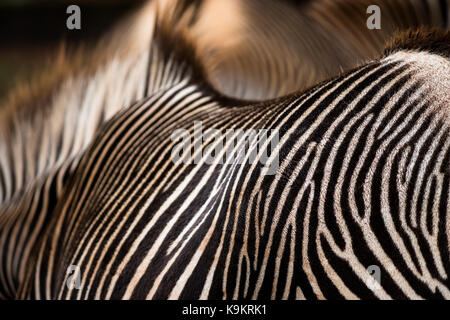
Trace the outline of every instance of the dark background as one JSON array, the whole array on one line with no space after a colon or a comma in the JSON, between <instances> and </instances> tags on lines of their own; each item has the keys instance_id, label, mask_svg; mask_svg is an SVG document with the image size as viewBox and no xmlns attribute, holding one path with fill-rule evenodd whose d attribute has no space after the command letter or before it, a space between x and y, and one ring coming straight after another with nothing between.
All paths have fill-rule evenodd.
<instances>
[{"instance_id":1,"label":"dark background","mask_svg":"<svg viewBox=\"0 0 450 320\"><path fill-rule=\"evenodd\" d=\"M75 46L80 42L93 43L118 20L140 4L143 0L0 0L0 101L16 83L30 78L34 73L41 72L43 63L50 53L54 52L62 41ZM80 5L81 13L81 30L67 30L66 21L69 16L66 12L67 7L72 4Z\"/></svg>"}]
</instances>

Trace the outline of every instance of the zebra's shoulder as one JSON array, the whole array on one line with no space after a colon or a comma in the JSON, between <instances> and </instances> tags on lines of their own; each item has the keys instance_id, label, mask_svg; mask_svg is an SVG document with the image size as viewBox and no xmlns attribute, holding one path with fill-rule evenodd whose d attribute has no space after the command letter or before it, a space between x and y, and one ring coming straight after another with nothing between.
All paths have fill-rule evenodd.
<instances>
[{"instance_id":1,"label":"zebra's shoulder","mask_svg":"<svg viewBox=\"0 0 450 320\"><path fill-rule=\"evenodd\" d=\"M431 29L425 29L411 30L397 34L387 45L384 55L386 60L391 61L397 61L409 64L408 70L414 73L413 79L418 82L427 89L427 97L430 101L429 110L440 115L440 119L444 120L449 126L450 122L450 31L435 28Z\"/></svg>"}]
</instances>

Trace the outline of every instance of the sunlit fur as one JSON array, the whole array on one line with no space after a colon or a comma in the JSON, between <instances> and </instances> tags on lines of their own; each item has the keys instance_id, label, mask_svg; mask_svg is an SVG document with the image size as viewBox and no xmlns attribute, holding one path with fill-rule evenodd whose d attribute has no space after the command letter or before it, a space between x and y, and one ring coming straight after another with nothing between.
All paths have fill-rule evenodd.
<instances>
[{"instance_id":1,"label":"sunlit fur","mask_svg":"<svg viewBox=\"0 0 450 320\"><path fill-rule=\"evenodd\" d=\"M0 146L0 298L61 299L195 299L270 298L275 299L376 298L450 298L450 216L449 182L450 141L449 112L450 65L446 31L420 30L400 35L389 43L383 56L381 47L377 58L345 73L284 97L259 103L227 97L213 77L207 60L198 49L207 47L193 31L203 9L178 3L175 7L150 4L136 17L150 16L148 40L132 32L128 40L135 48L116 58L107 58L87 75L64 76L44 107L8 109L0 119L6 124ZM202 121L204 128L227 129L278 129L280 141L270 153L272 161L280 160L276 175L262 175L260 162L241 164L235 162L206 164L204 159L198 164L175 163L169 158L176 143L170 138L175 129L185 128L193 135L194 121ZM66 271L71 264L81 269L81 289L69 289ZM367 286L370 264L381 268L381 287L373 288ZM235 151L246 141L237 135L234 144L225 145L223 152ZM204 146L219 143L224 137L220 135L196 142ZM150 33L157 17L155 34Z\"/></svg>"}]
</instances>

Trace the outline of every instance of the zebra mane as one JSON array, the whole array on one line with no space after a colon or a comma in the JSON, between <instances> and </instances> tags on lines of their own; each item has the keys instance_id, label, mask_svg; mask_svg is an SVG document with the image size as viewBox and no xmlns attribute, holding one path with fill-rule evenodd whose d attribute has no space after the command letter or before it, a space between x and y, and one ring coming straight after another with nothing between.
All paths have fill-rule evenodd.
<instances>
[{"instance_id":1,"label":"zebra mane","mask_svg":"<svg viewBox=\"0 0 450 320\"><path fill-rule=\"evenodd\" d=\"M433 28L420 28L415 30L410 30L396 34L391 41L387 43L384 53L384 58L407 62L415 71L414 78L427 87L428 98L433 102L430 108L436 115L439 115L439 119L447 124L450 124L450 109L447 102L450 101L450 75L448 71L450 66L450 32L443 29Z\"/></svg>"},{"instance_id":2,"label":"zebra mane","mask_svg":"<svg viewBox=\"0 0 450 320\"><path fill-rule=\"evenodd\" d=\"M58 53L48 58L49 63L40 74L22 83L10 92L9 96L0 104L0 204L21 192L25 188L41 177L81 152L89 143L97 128L119 110L127 107L135 101L143 97L145 73L148 51L148 42L141 41L143 34L147 35L153 24L147 18L154 10L151 2L136 11L101 38L98 43L92 46L82 45L77 48L68 48L63 45ZM28 163L24 159L34 159Z\"/></svg>"},{"instance_id":3,"label":"zebra mane","mask_svg":"<svg viewBox=\"0 0 450 320\"><path fill-rule=\"evenodd\" d=\"M387 44L384 52L385 56L400 51L424 51L450 58L450 31L446 31L440 28L421 28L419 29L410 29L406 31L397 33Z\"/></svg>"},{"instance_id":4,"label":"zebra mane","mask_svg":"<svg viewBox=\"0 0 450 320\"><path fill-rule=\"evenodd\" d=\"M148 72L150 77L154 76L156 72L152 67L156 65L158 69L164 70L170 67L173 78L157 84L152 84L149 78L149 93L155 92L165 86L169 86L175 82L188 79L194 83L208 83L205 70L196 46L190 34L190 30L197 20L201 5L201 1L195 0L184 0L173 3L169 2L156 2L156 17L154 21L154 28L151 43L151 48Z\"/></svg>"}]
</instances>

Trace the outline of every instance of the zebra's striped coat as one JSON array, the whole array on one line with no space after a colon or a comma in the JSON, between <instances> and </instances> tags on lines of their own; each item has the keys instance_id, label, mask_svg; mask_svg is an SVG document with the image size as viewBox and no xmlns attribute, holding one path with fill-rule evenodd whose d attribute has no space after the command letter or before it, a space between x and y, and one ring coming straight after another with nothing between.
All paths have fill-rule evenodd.
<instances>
[{"instance_id":1,"label":"zebra's striped coat","mask_svg":"<svg viewBox=\"0 0 450 320\"><path fill-rule=\"evenodd\" d=\"M449 298L449 241L450 235L449 202L449 116L450 70L448 33L419 33L397 43L381 58L334 79L323 82L305 92L259 103L226 98L210 87L198 65L187 64L168 34L157 32L155 50L163 55L150 54L150 64L165 77L148 78L151 95L115 115L100 128L86 151L66 160L21 197L3 206L1 244L4 249L0 275L2 295L20 298L171 298L397 298ZM209 164L202 158L199 164L174 163L170 157L178 142L171 139L174 130L183 128L193 134L195 121L201 121L205 129L272 129L279 133L279 141L270 153L272 161L280 161L275 175L263 175L260 162L241 164L231 161L224 164ZM368 265L378 265L382 272L381 289L371 289L366 285ZM82 289L68 289L66 269L72 265L80 266ZM37 219L39 228L31 230L36 240L26 243L28 219ZM239 148L248 141L237 135L234 145L226 145L222 152ZM220 142L225 136L218 134L198 143L204 146ZM23 215L27 211L48 213L36 216ZM250 151L257 142L250 139ZM19 258L29 256L26 264Z\"/></svg>"}]
</instances>

